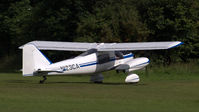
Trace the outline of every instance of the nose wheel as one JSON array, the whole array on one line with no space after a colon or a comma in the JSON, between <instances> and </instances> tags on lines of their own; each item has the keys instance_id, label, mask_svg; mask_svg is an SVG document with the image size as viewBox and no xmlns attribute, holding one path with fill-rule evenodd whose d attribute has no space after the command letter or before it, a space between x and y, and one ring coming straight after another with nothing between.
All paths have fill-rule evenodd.
<instances>
[{"instance_id":1,"label":"nose wheel","mask_svg":"<svg viewBox=\"0 0 199 112\"><path fill-rule=\"evenodd\" d=\"M126 83L138 83L140 80L139 76L136 74L129 73L125 80Z\"/></svg>"},{"instance_id":2,"label":"nose wheel","mask_svg":"<svg viewBox=\"0 0 199 112\"><path fill-rule=\"evenodd\" d=\"M40 80L39 83L42 84L46 81L44 80L47 80L46 76L43 76L43 80Z\"/></svg>"}]
</instances>

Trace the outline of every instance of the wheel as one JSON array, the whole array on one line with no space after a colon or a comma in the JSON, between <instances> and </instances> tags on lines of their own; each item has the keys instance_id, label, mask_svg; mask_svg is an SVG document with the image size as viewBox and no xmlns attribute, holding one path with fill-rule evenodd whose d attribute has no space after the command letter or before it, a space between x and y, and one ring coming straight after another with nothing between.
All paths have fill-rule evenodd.
<instances>
[{"instance_id":1,"label":"wheel","mask_svg":"<svg viewBox=\"0 0 199 112\"><path fill-rule=\"evenodd\" d=\"M102 84L104 82L102 81L94 81L94 83L98 84Z\"/></svg>"},{"instance_id":2,"label":"wheel","mask_svg":"<svg viewBox=\"0 0 199 112\"><path fill-rule=\"evenodd\" d=\"M40 80L39 83L42 84L45 82L42 80Z\"/></svg>"}]
</instances>

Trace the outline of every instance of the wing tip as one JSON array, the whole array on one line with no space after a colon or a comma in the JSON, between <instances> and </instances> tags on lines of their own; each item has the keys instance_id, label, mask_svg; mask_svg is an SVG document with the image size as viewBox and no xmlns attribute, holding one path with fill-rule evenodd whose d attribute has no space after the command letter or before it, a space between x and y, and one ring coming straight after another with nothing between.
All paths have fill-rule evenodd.
<instances>
[{"instance_id":1,"label":"wing tip","mask_svg":"<svg viewBox=\"0 0 199 112\"><path fill-rule=\"evenodd\" d=\"M180 45L184 44L184 42L178 41L176 42L169 47L169 49L180 46Z\"/></svg>"}]
</instances>

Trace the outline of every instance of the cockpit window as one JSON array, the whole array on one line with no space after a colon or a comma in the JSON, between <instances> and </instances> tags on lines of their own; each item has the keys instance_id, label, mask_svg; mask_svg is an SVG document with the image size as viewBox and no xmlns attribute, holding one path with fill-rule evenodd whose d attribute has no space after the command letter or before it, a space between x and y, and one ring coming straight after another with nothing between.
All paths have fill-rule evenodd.
<instances>
[{"instance_id":1,"label":"cockpit window","mask_svg":"<svg viewBox=\"0 0 199 112\"><path fill-rule=\"evenodd\" d=\"M123 55L126 55L131 53L132 52L126 51L121 51Z\"/></svg>"},{"instance_id":2,"label":"cockpit window","mask_svg":"<svg viewBox=\"0 0 199 112\"><path fill-rule=\"evenodd\" d=\"M115 51L116 60L117 59L123 59L125 55L132 53L128 51Z\"/></svg>"},{"instance_id":3,"label":"cockpit window","mask_svg":"<svg viewBox=\"0 0 199 112\"><path fill-rule=\"evenodd\" d=\"M119 51L115 51L116 60L117 59L122 59L123 57L123 53Z\"/></svg>"}]
</instances>

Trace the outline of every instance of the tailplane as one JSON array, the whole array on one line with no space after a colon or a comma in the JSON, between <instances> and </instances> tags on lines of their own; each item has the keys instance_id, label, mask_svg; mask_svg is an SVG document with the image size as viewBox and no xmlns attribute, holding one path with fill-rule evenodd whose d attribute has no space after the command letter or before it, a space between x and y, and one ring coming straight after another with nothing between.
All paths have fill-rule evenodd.
<instances>
[{"instance_id":1,"label":"tailplane","mask_svg":"<svg viewBox=\"0 0 199 112\"><path fill-rule=\"evenodd\" d=\"M35 72L39 71L40 70L45 70L51 63L36 47L32 44L27 44L29 45L25 45L23 48L23 76L33 76Z\"/></svg>"}]
</instances>

